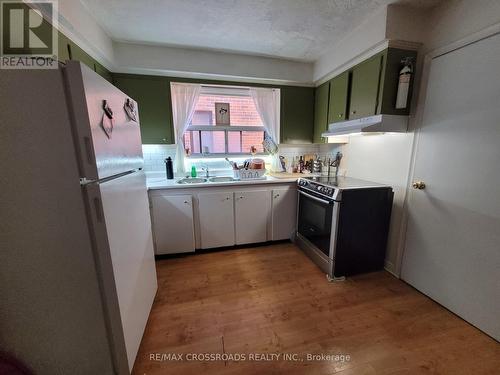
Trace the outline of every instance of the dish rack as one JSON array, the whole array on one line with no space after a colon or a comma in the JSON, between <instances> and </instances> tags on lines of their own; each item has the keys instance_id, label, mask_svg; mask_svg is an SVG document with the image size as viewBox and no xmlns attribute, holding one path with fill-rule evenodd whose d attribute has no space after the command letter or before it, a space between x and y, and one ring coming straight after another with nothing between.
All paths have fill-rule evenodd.
<instances>
[{"instance_id":1,"label":"dish rack","mask_svg":"<svg viewBox=\"0 0 500 375\"><path fill-rule=\"evenodd\" d=\"M266 178L264 176L266 172L266 169L239 169L237 170L233 170L234 177L235 179L244 180L249 180L262 179Z\"/></svg>"}]
</instances>

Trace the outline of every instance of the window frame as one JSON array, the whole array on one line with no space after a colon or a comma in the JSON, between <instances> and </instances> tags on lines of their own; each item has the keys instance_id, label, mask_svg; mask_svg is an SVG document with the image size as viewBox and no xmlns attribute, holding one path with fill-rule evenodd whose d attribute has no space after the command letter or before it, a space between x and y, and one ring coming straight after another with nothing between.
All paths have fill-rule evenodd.
<instances>
[{"instance_id":1,"label":"window frame","mask_svg":"<svg viewBox=\"0 0 500 375\"><path fill-rule=\"evenodd\" d=\"M217 158L228 156L239 157L252 154L249 152L228 152L229 146L228 136L229 132L240 132L240 150L242 147L242 132L263 132L265 136L266 130L264 126L246 125L206 125L189 125L186 129L183 136L183 138L186 132L198 132L199 136L200 153L195 153L191 152L186 158L212 157ZM201 137L202 131L209 132L224 131L225 147L225 153L203 153L203 146ZM208 85L202 87L201 95L228 96L240 96L252 98L248 87L235 86L237 87L224 86ZM270 154L264 151L256 153L256 155L266 156ZM193 145L193 133L190 133L191 136L190 141Z\"/></svg>"}]
</instances>

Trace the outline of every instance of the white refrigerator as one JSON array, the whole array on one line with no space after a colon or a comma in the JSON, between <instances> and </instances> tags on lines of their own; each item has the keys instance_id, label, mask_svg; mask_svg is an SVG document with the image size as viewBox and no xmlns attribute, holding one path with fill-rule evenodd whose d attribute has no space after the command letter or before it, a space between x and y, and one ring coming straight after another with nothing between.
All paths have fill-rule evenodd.
<instances>
[{"instance_id":1,"label":"white refrigerator","mask_svg":"<svg viewBox=\"0 0 500 375\"><path fill-rule=\"evenodd\" d=\"M85 65L71 61L56 70L35 70L1 71L0 76L0 155L2 162L1 230L2 258L0 265L0 348L16 357L37 374L129 374L132 369L155 295L157 286L148 198L143 167L139 118L134 101Z\"/></svg>"}]
</instances>

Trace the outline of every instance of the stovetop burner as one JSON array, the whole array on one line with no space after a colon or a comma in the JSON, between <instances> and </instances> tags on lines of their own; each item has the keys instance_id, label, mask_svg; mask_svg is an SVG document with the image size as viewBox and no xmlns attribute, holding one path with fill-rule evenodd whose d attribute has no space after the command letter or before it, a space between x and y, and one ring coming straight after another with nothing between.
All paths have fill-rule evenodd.
<instances>
[{"instance_id":1,"label":"stovetop burner","mask_svg":"<svg viewBox=\"0 0 500 375\"><path fill-rule=\"evenodd\" d=\"M364 180L353 178L340 176L336 177L334 176L326 177L328 176L320 177L307 177L307 179L324 185L329 186L335 187L341 189L365 188L370 187L385 187L386 185Z\"/></svg>"},{"instance_id":2,"label":"stovetop burner","mask_svg":"<svg viewBox=\"0 0 500 375\"><path fill-rule=\"evenodd\" d=\"M377 183L348 177L337 176L339 177L331 176L332 177L323 176L321 177L304 177L299 179L298 183L299 187L316 193L329 198L333 199L337 196L339 191L353 189L386 187L388 186Z\"/></svg>"}]
</instances>

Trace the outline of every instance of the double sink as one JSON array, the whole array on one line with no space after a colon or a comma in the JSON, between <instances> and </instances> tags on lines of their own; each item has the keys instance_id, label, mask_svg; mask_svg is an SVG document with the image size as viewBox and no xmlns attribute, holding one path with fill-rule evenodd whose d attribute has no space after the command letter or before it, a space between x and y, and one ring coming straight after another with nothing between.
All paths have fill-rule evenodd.
<instances>
[{"instance_id":1,"label":"double sink","mask_svg":"<svg viewBox=\"0 0 500 375\"><path fill-rule=\"evenodd\" d=\"M211 177L207 179L208 178L195 178L197 177L189 178L184 178L177 181L177 183L182 184L195 184L211 182L215 183L226 182L232 182L237 180L232 177L226 176L222 176L220 177Z\"/></svg>"}]
</instances>

